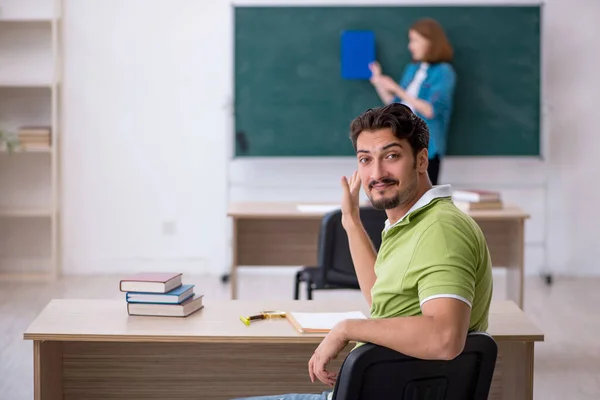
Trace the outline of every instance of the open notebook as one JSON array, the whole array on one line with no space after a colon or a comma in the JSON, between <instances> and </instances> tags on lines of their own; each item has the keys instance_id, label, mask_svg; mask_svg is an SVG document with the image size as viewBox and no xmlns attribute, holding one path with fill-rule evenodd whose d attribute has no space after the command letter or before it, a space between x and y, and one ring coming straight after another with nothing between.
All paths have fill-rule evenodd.
<instances>
[{"instance_id":1,"label":"open notebook","mask_svg":"<svg viewBox=\"0 0 600 400\"><path fill-rule=\"evenodd\" d=\"M327 333L332 329L334 325L343 320L348 319L366 319L366 317L361 311L353 311L349 312L320 313L310 312L287 312L287 318L300 333Z\"/></svg>"}]
</instances>

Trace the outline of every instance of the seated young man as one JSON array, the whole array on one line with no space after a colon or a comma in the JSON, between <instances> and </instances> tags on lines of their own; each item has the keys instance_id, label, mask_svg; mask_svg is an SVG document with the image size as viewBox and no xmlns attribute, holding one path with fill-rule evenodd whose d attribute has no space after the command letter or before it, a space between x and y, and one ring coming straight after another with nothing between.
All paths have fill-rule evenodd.
<instances>
[{"instance_id":1,"label":"seated young man","mask_svg":"<svg viewBox=\"0 0 600 400\"><path fill-rule=\"evenodd\" d=\"M368 342L387 347L416 358L450 360L462 352L469 331L486 331L492 292L491 262L485 238L474 220L453 205L450 185L432 186L427 174L429 133L426 124L406 106L396 103L381 108L368 110L351 123L351 136L359 166L350 179L343 177L342 222L348 236L351 253L362 293L371 307L370 319L363 320L347 320L334 327L321 342L308 362L309 377L331 386L335 384L337 372L328 370L328 365L351 341ZM383 233L381 246L377 254L359 220L359 195L361 183L373 206L386 211L388 218ZM325 400L331 397L332 391L319 394L292 394L248 398L255 400Z\"/></svg>"}]
</instances>

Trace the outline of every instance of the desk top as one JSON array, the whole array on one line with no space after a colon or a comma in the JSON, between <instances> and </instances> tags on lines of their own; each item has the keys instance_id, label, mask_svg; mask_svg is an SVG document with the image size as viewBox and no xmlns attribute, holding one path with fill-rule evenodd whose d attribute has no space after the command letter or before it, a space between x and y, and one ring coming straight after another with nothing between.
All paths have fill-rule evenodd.
<instances>
[{"instance_id":1,"label":"desk top","mask_svg":"<svg viewBox=\"0 0 600 400\"><path fill-rule=\"evenodd\" d=\"M328 209L333 209L340 206L334 203L285 202L236 202L229 205L228 215L235 218L254 219L268 219L287 218L310 219L320 219L326 213ZM505 205L504 209L492 210L471 210L466 213L476 220L487 220L526 219L531 217L518 207L511 205Z\"/></svg>"},{"instance_id":2,"label":"desk top","mask_svg":"<svg viewBox=\"0 0 600 400\"><path fill-rule=\"evenodd\" d=\"M365 301L327 301L291 300L287 301L275 300L249 301L234 300L211 303L206 301L204 308L185 318L177 317L162 317L128 316L125 300L67 299L53 299L24 333L25 340L142 342L175 342L300 343L319 343L324 334L301 334L296 331L287 319L276 319L253 322L249 327L240 322L239 316L253 315L263 310L314 312L320 311L335 312L360 310L369 315L368 308ZM513 302L492 302L490 313L490 322L488 332L498 341L544 341L544 335Z\"/></svg>"}]
</instances>

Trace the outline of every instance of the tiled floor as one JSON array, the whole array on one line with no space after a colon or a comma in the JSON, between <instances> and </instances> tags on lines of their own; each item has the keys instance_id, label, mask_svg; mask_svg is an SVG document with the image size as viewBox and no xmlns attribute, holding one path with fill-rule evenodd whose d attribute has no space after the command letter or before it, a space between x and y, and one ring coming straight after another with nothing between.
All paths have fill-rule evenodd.
<instances>
[{"instance_id":1,"label":"tiled floor","mask_svg":"<svg viewBox=\"0 0 600 400\"><path fill-rule=\"evenodd\" d=\"M547 341L536 346L534 399L554 399L583 400L600 399L600 309L600 279L559 279L549 288L538 277L529 277L526 283L525 311L530 317L545 333ZM33 400L33 371L32 342L22 340L22 333L51 298L121 298L123 294L118 291L118 276L96 277L67 277L52 283L0 283L0 400ZM276 273L242 271L240 275L240 298L292 298L293 288L293 271L289 270L270 270ZM206 301L229 298L229 285L221 283L218 276L186 276L186 281L197 284L197 291L205 294ZM333 291L329 292L316 292L315 301L344 297L361 298L358 291ZM505 286L502 275L495 279L495 299L503 299Z\"/></svg>"}]
</instances>

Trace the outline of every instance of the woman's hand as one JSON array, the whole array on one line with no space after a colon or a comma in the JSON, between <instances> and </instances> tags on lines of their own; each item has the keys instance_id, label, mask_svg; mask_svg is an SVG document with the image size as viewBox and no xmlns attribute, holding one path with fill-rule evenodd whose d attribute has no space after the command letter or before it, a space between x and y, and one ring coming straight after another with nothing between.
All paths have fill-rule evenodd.
<instances>
[{"instance_id":1,"label":"woman's hand","mask_svg":"<svg viewBox=\"0 0 600 400\"><path fill-rule=\"evenodd\" d=\"M376 61L373 62L369 64L369 68L371 71L372 75L370 79L370 81L375 87L379 86L379 79L381 78L382 74L382 70L380 64Z\"/></svg>"},{"instance_id":2,"label":"woman's hand","mask_svg":"<svg viewBox=\"0 0 600 400\"><path fill-rule=\"evenodd\" d=\"M390 77L386 75L383 75L379 76L378 81L379 85L386 90L399 96L399 92L404 92L400 86Z\"/></svg>"},{"instance_id":3,"label":"woman's hand","mask_svg":"<svg viewBox=\"0 0 600 400\"><path fill-rule=\"evenodd\" d=\"M369 69L370 69L372 73L372 77L375 78L382 75L382 70L380 64L376 61L373 62L369 64Z\"/></svg>"},{"instance_id":4,"label":"woman's hand","mask_svg":"<svg viewBox=\"0 0 600 400\"><path fill-rule=\"evenodd\" d=\"M382 75L382 70L380 64L376 61L369 64L369 69L371 70L372 74L370 81L376 90L380 98L384 104L390 104L394 97L393 91L392 91L385 86L386 85L385 80L390 78L386 76Z\"/></svg>"}]
</instances>

